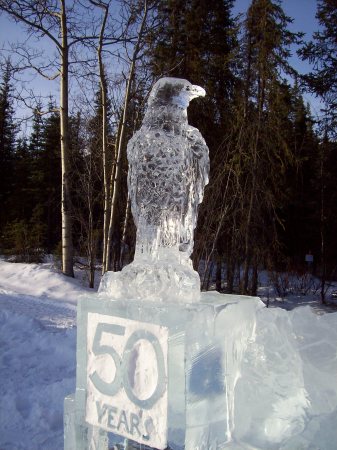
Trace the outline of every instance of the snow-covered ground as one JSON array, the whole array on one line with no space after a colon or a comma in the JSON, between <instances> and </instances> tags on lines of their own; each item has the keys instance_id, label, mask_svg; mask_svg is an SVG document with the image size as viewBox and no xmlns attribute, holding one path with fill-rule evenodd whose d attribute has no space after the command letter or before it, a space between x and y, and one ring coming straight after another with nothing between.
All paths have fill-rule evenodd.
<instances>
[{"instance_id":1,"label":"snow-covered ground","mask_svg":"<svg viewBox=\"0 0 337 450\"><path fill-rule=\"evenodd\" d=\"M236 401L241 407L236 411L237 437L242 449L323 450L337 450L337 315L333 306L321 307L317 296L290 296L285 300L270 301L270 306L280 305L292 311L286 311L279 308L265 308L258 318L256 338L246 355L241 379L238 384ZM0 450L58 450L63 448L63 401L65 396L75 391L76 344L76 303L80 295L89 292L82 281L65 278L51 264L13 264L0 259ZM266 295L266 287L261 287L261 294Z\"/></svg>"},{"instance_id":2,"label":"snow-covered ground","mask_svg":"<svg viewBox=\"0 0 337 450\"><path fill-rule=\"evenodd\" d=\"M63 400L66 395L74 391L75 386L76 348L76 304L78 296L87 291L77 280L69 280L52 268L51 264L36 265L32 264L16 264L0 261L0 434L0 450L49 450L63 448Z\"/></svg>"}]
</instances>

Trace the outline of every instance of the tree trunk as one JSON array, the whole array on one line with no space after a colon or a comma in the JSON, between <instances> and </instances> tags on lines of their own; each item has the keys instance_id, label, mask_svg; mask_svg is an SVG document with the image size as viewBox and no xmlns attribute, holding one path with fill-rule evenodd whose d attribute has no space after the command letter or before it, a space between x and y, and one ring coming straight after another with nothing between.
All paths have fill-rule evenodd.
<instances>
[{"instance_id":1,"label":"tree trunk","mask_svg":"<svg viewBox=\"0 0 337 450\"><path fill-rule=\"evenodd\" d=\"M114 175L113 184L113 190L111 202L109 228L107 242L106 256L105 267L105 271L111 270L111 258L110 256L113 232L116 225L117 211L117 204L120 184L121 162L122 151L124 143L125 132L128 106L130 97L132 83L134 75L136 63L145 26L148 12L147 3L145 0L144 7L144 12L141 24L139 29L137 41L134 51L130 67L126 88L124 100L123 110L117 144L117 155Z\"/></svg>"},{"instance_id":2,"label":"tree trunk","mask_svg":"<svg viewBox=\"0 0 337 450\"><path fill-rule=\"evenodd\" d=\"M130 214L131 204L130 200L130 196L128 194L128 197L125 212L124 222L123 227L121 244L120 261L120 267L123 268L124 262L124 257L126 244L126 240L127 228Z\"/></svg>"},{"instance_id":3,"label":"tree trunk","mask_svg":"<svg viewBox=\"0 0 337 450\"><path fill-rule=\"evenodd\" d=\"M213 277L213 275L214 261L212 260L210 264L208 273L206 285L204 286L204 290L208 291Z\"/></svg>"},{"instance_id":4,"label":"tree trunk","mask_svg":"<svg viewBox=\"0 0 337 450\"><path fill-rule=\"evenodd\" d=\"M222 286L222 260L220 255L218 255L217 258L216 277L216 290L219 292L221 292Z\"/></svg>"},{"instance_id":5,"label":"tree trunk","mask_svg":"<svg viewBox=\"0 0 337 450\"><path fill-rule=\"evenodd\" d=\"M231 258L227 260L227 276L226 289L226 293L230 294L233 293L234 285L234 268L233 263Z\"/></svg>"},{"instance_id":6,"label":"tree trunk","mask_svg":"<svg viewBox=\"0 0 337 450\"><path fill-rule=\"evenodd\" d=\"M257 261L254 261L254 264L252 274L251 290L250 291L251 295L255 296L257 295L258 283L258 268Z\"/></svg>"},{"instance_id":7,"label":"tree trunk","mask_svg":"<svg viewBox=\"0 0 337 450\"><path fill-rule=\"evenodd\" d=\"M324 304L326 303L325 295L326 273L326 269L325 246L325 195L324 164L324 149L325 151L324 145L323 143L323 148L321 148L320 174L320 201L321 205L320 218L320 227L321 249L321 288L320 292L321 298L321 303Z\"/></svg>"},{"instance_id":8,"label":"tree trunk","mask_svg":"<svg viewBox=\"0 0 337 450\"><path fill-rule=\"evenodd\" d=\"M246 227L245 240L245 253L243 281L241 288L241 294L247 294L249 281L249 272L252 254L252 243L253 239L252 232L252 226L253 210L256 203L256 193L258 188L257 184L258 156L258 149L260 137L260 131L262 124L262 116L265 99L265 82L263 69L261 69L262 75L258 77L258 114L252 152L252 157L253 157L251 170L252 178L252 182L249 200L249 204Z\"/></svg>"},{"instance_id":9,"label":"tree trunk","mask_svg":"<svg viewBox=\"0 0 337 450\"><path fill-rule=\"evenodd\" d=\"M107 85L104 65L102 57L103 43L104 35L109 9L109 5L99 4L94 3L95 5L104 9L104 14L99 39L99 44L97 50L99 69L101 99L102 115L102 152L103 174L104 203L103 222L103 244L102 267L102 274L104 274L106 265L107 249L109 219L110 207L109 209L110 179L108 172L107 149L107 139L108 141L107 132Z\"/></svg>"},{"instance_id":10,"label":"tree trunk","mask_svg":"<svg viewBox=\"0 0 337 450\"><path fill-rule=\"evenodd\" d=\"M69 155L70 151L69 147L68 112L68 53L67 28L65 4L65 0L61 0L61 36L62 40L61 59L60 97L60 123L61 145L61 161L62 183L61 209L62 219L62 270L65 275L74 277L73 264L73 253L72 224L70 190L70 166Z\"/></svg>"},{"instance_id":11,"label":"tree trunk","mask_svg":"<svg viewBox=\"0 0 337 450\"><path fill-rule=\"evenodd\" d=\"M95 272L95 268L96 246L94 229L93 212L93 197L92 193L91 186L88 186L88 200L87 198L89 212L88 223L88 247L87 251L89 263L89 287L92 288L94 287ZM89 180L92 179L90 175Z\"/></svg>"}]
</instances>

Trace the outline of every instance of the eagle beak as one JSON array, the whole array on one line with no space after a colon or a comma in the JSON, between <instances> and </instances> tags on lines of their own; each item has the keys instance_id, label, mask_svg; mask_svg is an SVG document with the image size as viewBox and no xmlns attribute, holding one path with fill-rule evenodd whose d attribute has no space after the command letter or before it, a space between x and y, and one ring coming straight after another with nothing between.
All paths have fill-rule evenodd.
<instances>
[{"instance_id":1,"label":"eagle beak","mask_svg":"<svg viewBox=\"0 0 337 450\"><path fill-rule=\"evenodd\" d=\"M190 89L190 94L192 99L198 97L204 97L206 95L206 91L201 87L196 85L192 85Z\"/></svg>"}]
</instances>

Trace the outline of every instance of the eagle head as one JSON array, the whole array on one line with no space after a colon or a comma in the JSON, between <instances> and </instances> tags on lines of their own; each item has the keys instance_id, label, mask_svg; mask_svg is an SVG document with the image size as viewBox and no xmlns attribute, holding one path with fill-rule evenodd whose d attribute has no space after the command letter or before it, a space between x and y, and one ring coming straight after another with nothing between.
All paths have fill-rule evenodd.
<instances>
[{"instance_id":1,"label":"eagle head","mask_svg":"<svg viewBox=\"0 0 337 450\"><path fill-rule=\"evenodd\" d=\"M151 107L159 107L172 105L185 110L188 106L191 100L197 97L204 97L206 93L204 89L196 85L191 84L188 80L176 78L170 78L162 78L155 83L150 94L148 104Z\"/></svg>"}]
</instances>

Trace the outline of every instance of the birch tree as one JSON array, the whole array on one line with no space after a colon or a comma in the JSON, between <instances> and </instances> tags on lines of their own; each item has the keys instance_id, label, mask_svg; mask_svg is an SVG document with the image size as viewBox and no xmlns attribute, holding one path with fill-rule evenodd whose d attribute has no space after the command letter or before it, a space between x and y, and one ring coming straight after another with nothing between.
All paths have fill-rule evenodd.
<instances>
[{"instance_id":1,"label":"birch tree","mask_svg":"<svg viewBox=\"0 0 337 450\"><path fill-rule=\"evenodd\" d=\"M103 17L98 41L97 52L98 65L99 69L101 112L101 116L102 122L101 126L102 132L102 155L103 177L103 204L104 202L103 211L103 249L102 262L103 274L106 266L106 251L107 245L108 227L109 195L109 170L108 166L107 143L108 139L107 124L108 121L107 116L107 101L108 93L107 80L103 58L103 50L105 39L105 33L109 12L110 2L104 3L91 0L91 3L97 7L101 8L103 12Z\"/></svg>"},{"instance_id":2,"label":"birch tree","mask_svg":"<svg viewBox=\"0 0 337 450\"><path fill-rule=\"evenodd\" d=\"M14 1L10 0L0 0L0 10L6 13L16 22L21 24L25 29L29 37L33 37L39 41L48 41L51 50L44 54L36 48L30 48L25 45L19 45L13 46L14 51L20 59L21 70L27 69L35 71L39 75L50 80L59 79L60 93L60 102L59 106L61 138L60 142L61 150L61 164L62 178L61 183L62 197L61 204L62 226L62 270L65 275L73 277L73 252L71 201L70 184L69 133L69 74L70 52L76 44L90 38L81 29L80 23L81 17L78 7L80 3L74 2L71 8L67 5L65 0L54 1L50 0L39 1L27 0ZM56 50L57 58L52 57L52 50Z\"/></svg>"},{"instance_id":3,"label":"birch tree","mask_svg":"<svg viewBox=\"0 0 337 450\"><path fill-rule=\"evenodd\" d=\"M116 144L116 163L112 185L112 191L109 226L105 261L105 271L110 270L110 258L111 242L114 229L116 227L117 205L120 184L122 151L125 146L126 124L132 84L134 80L137 60L142 47L142 43L146 29L148 14L149 10L148 1L144 0L142 7L141 19L137 35L129 65L129 70L126 82L125 92L121 119L118 132Z\"/></svg>"},{"instance_id":4,"label":"birch tree","mask_svg":"<svg viewBox=\"0 0 337 450\"><path fill-rule=\"evenodd\" d=\"M125 230L119 230L120 224L118 220L120 213L118 206L121 196L121 186L122 166L125 159L126 137L131 130L128 122L130 118L129 109L131 98L134 93L137 64L141 56L145 45L144 38L153 27L156 19L151 13L154 8L154 1L149 5L148 0L144 0L140 2L132 0L123 2L118 18L114 17L114 26L109 25L109 9L112 2L105 2L90 0L90 3L102 10L101 27L96 51L98 64L102 119L101 130L104 204L103 209L103 240L102 273L111 269L111 252L114 234L126 234ZM116 93L123 85L121 105L115 106L114 115L115 123L118 124L115 131L114 148L114 154L112 160L108 152L108 136L107 107L109 84L106 68L112 62L122 68L123 83L113 83L112 90ZM125 213L127 224L129 209L126 200Z\"/></svg>"}]
</instances>

